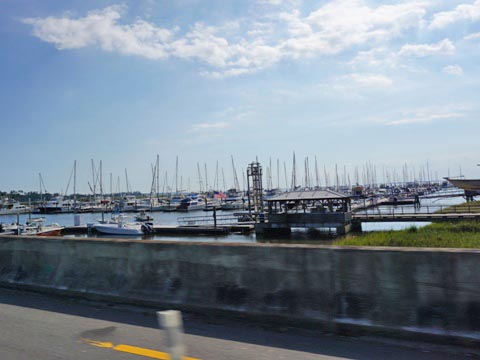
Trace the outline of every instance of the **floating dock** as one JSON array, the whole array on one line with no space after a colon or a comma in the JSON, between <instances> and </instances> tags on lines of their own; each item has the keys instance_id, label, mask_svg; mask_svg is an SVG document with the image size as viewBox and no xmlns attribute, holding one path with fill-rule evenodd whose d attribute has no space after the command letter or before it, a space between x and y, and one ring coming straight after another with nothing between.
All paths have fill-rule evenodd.
<instances>
[{"instance_id":1,"label":"floating dock","mask_svg":"<svg viewBox=\"0 0 480 360\"><path fill-rule=\"evenodd\" d=\"M240 224L219 225L215 226L211 225L194 225L190 226L178 225L153 225L153 235L211 235L218 236L227 235L232 233L247 234L254 230L254 224L248 223L238 223ZM68 235L96 233L95 229L86 225L81 225L77 226L68 226L63 229L62 234Z\"/></svg>"}]
</instances>

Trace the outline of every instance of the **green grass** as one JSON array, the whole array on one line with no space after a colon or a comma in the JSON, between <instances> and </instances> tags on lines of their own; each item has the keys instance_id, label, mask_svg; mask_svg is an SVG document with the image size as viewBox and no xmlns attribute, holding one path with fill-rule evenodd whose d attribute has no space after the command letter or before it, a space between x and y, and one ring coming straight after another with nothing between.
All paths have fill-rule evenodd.
<instances>
[{"instance_id":1,"label":"green grass","mask_svg":"<svg viewBox=\"0 0 480 360\"><path fill-rule=\"evenodd\" d=\"M420 228L413 227L399 231L392 231L370 232L356 236L354 235L348 238L339 240L334 244L342 246L388 246L411 247L433 247L456 248L480 248L480 222L470 221L452 223L436 223Z\"/></svg>"}]
</instances>

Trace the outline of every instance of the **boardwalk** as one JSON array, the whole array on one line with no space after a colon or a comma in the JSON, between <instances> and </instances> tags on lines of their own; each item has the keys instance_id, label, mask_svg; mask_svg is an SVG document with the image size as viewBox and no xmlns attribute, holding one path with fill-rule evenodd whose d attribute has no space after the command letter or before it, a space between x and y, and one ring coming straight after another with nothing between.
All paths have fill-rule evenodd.
<instances>
[{"instance_id":1,"label":"boardwalk","mask_svg":"<svg viewBox=\"0 0 480 360\"><path fill-rule=\"evenodd\" d=\"M364 223L365 222L444 222L468 220L475 220L480 221L480 213L408 213L395 213L369 213L361 214L357 213L352 215L352 221Z\"/></svg>"}]
</instances>

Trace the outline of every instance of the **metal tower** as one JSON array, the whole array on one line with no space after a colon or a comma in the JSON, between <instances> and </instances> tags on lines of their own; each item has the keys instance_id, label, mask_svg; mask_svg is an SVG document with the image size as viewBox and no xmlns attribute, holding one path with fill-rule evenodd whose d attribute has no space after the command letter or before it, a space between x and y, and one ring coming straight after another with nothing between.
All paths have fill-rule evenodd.
<instances>
[{"instance_id":1,"label":"metal tower","mask_svg":"<svg viewBox=\"0 0 480 360\"><path fill-rule=\"evenodd\" d=\"M257 214L263 212L263 197L262 174L262 167L258 161L250 163L247 169L248 198L249 211L251 215L252 210Z\"/></svg>"}]
</instances>

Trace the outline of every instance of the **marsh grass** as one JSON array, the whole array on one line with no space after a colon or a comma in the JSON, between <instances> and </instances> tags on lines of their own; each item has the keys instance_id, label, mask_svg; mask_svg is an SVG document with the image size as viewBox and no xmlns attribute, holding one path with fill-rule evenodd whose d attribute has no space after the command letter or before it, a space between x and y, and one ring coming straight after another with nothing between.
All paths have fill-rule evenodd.
<instances>
[{"instance_id":1,"label":"marsh grass","mask_svg":"<svg viewBox=\"0 0 480 360\"><path fill-rule=\"evenodd\" d=\"M389 246L412 247L434 247L457 248L480 248L480 222L472 221L464 221L452 223L434 223L421 228L411 227L404 230L396 231L390 231L370 232L337 241L335 245L346 246Z\"/></svg>"}]
</instances>

